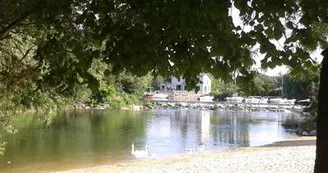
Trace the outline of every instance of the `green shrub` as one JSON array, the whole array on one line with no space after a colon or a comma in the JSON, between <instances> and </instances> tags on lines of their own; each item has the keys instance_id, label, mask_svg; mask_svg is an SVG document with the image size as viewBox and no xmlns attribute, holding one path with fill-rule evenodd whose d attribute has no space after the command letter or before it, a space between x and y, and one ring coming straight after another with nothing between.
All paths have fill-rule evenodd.
<instances>
[{"instance_id":1,"label":"green shrub","mask_svg":"<svg viewBox=\"0 0 328 173\"><path fill-rule=\"evenodd\" d=\"M313 115L315 116L311 116L304 119L300 124L300 129L304 130L308 132L310 132L312 130L316 129L317 125L317 115Z\"/></svg>"},{"instance_id":2,"label":"green shrub","mask_svg":"<svg viewBox=\"0 0 328 173\"><path fill-rule=\"evenodd\" d=\"M109 101L107 103L111 106L109 107L116 108L120 108L139 104L139 101L137 96L132 94L128 94L124 92L118 92L120 93L116 93L116 95L111 97L112 98L107 100Z\"/></svg>"}]
</instances>

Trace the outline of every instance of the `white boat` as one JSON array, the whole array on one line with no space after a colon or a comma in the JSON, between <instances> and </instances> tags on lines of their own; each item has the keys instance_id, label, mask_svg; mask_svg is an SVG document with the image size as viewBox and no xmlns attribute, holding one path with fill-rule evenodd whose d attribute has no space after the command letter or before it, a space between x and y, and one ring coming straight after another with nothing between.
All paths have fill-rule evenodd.
<instances>
[{"instance_id":1,"label":"white boat","mask_svg":"<svg viewBox=\"0 0 328 173\"><path fill-rule=\"evenodd\" d=\"M268 103L268 99L264 98L248 97L250 98L245 98L244 103L249 104L267 104Z\"/></svg>"},{"instance_id":2,"label":"white boat","mask_svg":"<svg viewBox=\"0 0 328 173\"><path fill-rule=\"evenodd\" d=\"M159 93L155 93L154 96L154 98L167 98L168 96L168 94Z\"/></svg>"},{"instance_id":3,"label":"white boat","mask_svg":"<svg viewBox=\"0 0 328 173\"><path fill-rule=\"evenodd\" d=\"M198 98L199 101L208 102L213 102L214 96L202 96Z\"/></svg>"},{"instance_id":4,"label":"white boat","mask_svg":"<svg viewBox=\"0 0 328 173\"><path fill-rule=\"evenodd\" d=\"M305 100L300 100L299 99L298 104L303 105L307 105L307 106L311 104L311 100L309 99L303 99Z\"/></svg>"},{"instance_id":5,"label":"white boat","mask_svg":"<svg viewBox=\"0 0 328 173\"><path fill-rule=\"evenodd\" d=\"M254 98L245 98L244 103L251 104L258 104L260 101L260 99Z\"/></svg>"},{"instance_id":6,"label":"white boat","mask_svg":"<svg viewBox=\"0 0 328 173\"><path fill-rule=\"evenodd\" d=\"M276 98L272 98L271 100L270 98L270 103L275 104L285 104L294 105L294 104L296 100L294 99L288 99Z\"/></svg>"},{"instance_id":7,"label":"white boat","mask_svg":"<svg viewBox=\"0 0 328 173\"><path fill-rule=\"evenodd\" d=\"M268 103L268 99L267 98L263 98L259 100L259 103L263 104L267 104Z\"/></svg>"},{"instance_id":8,"label":"white boat","mask_svg":"<svg viewBox=\"0 0 328 173\"><path fill-rule=\"evenodd\" d=\"M242 103L244 99L243 97L227 97L225 98L228 103L234 103L235 104Z\"/></svg>"},{"instance_id":9,"label":"white boat","mask_svg":"<svg viewBox=\"0 0 328 173\"><path fill-rule=\"evenodd\" d=\"M287 99L285 102L285 104L289 104L294 105L296 101L296 99Z\"/></svg>"},{"instance_id":10,"label":"white boat","mask_svg":"<svg viewBox=\"0 0 328 173\"><path fill-rule=\"evenodd\" d=\"M149 92L150 93L145 93L144 97L150 99L164 99L168 97L168 94L161 93L157 93Z\"/></svg>"},{"instance_id":11,"label":"white boat","mask_svg":"<svg viewBox=\"0 0 328 173\"><path fill-rule=\"evenodd\" d=\"M284 104L286 99L278 98L270 98L269 101L270 103L275 104Z\"/></svg>"}]
</instances>

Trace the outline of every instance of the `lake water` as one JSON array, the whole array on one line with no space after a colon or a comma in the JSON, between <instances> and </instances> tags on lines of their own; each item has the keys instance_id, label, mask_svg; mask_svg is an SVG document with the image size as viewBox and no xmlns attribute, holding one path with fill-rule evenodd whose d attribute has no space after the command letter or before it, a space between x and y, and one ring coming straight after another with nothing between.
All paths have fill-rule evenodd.
<instances>
[{"instance_id":1,"label":"lake water","mask_svg":"<svg viewBox=\"0 0 328 173\"><path fill-rule=\"evenodd\" d=\"M45 170L61 170L107 164L137 159L131 154L133 142L136 150L143 150L148 145L149 155L145 159L158 158L227 150L239 147L259 146L290 138L297 137L287 128L295 128L294 122L299 121L299 115L292 113L278 113L231 111L185 110L166 110L144 111L96 110L91 111L76 111L64 112L54 116L35 116L29 115L17 117L14 121L14 125L19 132L13 135L5 135L3 140L8 142L5 153L0 159L0 172L39 172Z\"/></svg>"}]
</instances>

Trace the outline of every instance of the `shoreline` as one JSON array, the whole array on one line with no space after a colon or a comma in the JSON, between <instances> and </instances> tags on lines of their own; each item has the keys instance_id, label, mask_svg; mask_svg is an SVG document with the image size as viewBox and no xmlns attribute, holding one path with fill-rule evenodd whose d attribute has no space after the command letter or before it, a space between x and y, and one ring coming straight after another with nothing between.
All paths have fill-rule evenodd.
<instances>
[{"instance_id":1,"label":"shoreline","mask_svg":"<svg viewBox=\"0 0 328 173\"><path fill-rule=\"evenodd\" d=\"M218 172L266 172L275 172L279 173L288 172L313 172L315 153L315 143L316 137L299 137L291 139L277 142L272 144L256 147L244 147L226 151L209 153L200 153L202 154L175 157L152 159L142 159L131 161L126 161L113 164L107 164L98 166L74 169L62 171L48 171L48 173L95 173L138 172Z\"/></svg>"},{"instance_id":2,"label":"shoreline","mask_svg":"<svg viewBox=\"0 0 328 173\"><path fill-rule=\"evenodd\" d=\"M142 105L144 109L186 109L184 108L192 109L198 109L221 110L239 110L248 111L253 112L251 111L260 112L264 111L275 112L291 112L300 113L307 106L295 104L289 104L267 103L246 103L238 102L216 101L202 101L192 100L194 101L188 100L144 100L141 105Z\"/></svg>"}]
</instances>

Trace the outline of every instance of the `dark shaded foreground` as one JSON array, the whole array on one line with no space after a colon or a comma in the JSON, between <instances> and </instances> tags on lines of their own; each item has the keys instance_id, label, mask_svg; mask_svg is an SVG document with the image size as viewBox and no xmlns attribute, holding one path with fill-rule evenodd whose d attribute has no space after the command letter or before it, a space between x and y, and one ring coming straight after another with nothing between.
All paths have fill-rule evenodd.
<instances>
[{"instance_id":1,"label":"dark shaded foreground","mask_svg":"<svg viewBox=\"0 0 328 173\"><path fill-rule=\"evenodd\" d=\"M304 146L312 146L316 145L316 141L315 139L313 140L298 140L286 141L282 141L276 142L272 144L265 145L262 147L287 147Z\"/></svg>"}]
</instances>

